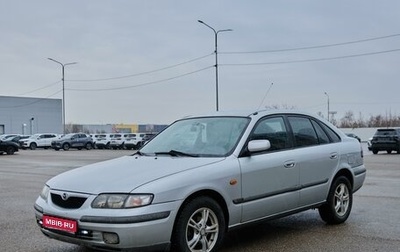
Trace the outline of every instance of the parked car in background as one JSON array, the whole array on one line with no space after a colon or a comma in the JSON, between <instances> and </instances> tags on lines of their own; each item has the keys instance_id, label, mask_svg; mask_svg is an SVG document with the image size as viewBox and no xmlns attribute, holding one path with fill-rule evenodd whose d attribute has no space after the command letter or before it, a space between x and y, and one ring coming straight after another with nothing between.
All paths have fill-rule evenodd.
<instances>
[{"instance_id":1,"label":"parked car in background","mask_svg":"<svg viewBox=\"0 0 400 252\"><path fill-rule=\"evenodd\" d=\"M19 143L22 149L26 149L28 148L32 150L34 150L37 148L43 148L48 149L46 148L51 148L51 142L59 138L58 134L52 133L42 133L38 134L34 134L28 138L20 140Z\"/></svg>"},{"instance_id":2,"label":"parked car in background","mask_svg":"<svg viewBox=\"0 0 400 252\"><path fill-rule=\"evenodd\" d=\"M0 154L7 153L8 155L12 155L16 152L18 152L19 148L19 144L11 140L0 140Z\"/></svg>"},{"instance_id":3,"label":"parked car in background","mask_svg":"<svg viewBox=\"0 0 400 252\"><path fill-rule=\"evenodd\" d=\"M59 139L55 140L51 142L51 147L56 150L61 150L59 149L68 150L71 148L76 148L80 150L84 148L88 150L92 149L93 147L93 142L92 138L88 135L83 133L72 133L65 135Z\"/></svg>"},{"instance_id":4,"label":"parked car in background","mask_svg":"<svg viewBox=\"0 0 400 252\"><path fill-rule=\"evenodd\" d=\"M399 155L400 153L400 128L385 128L383 129L377 129L377 130L373 137L371 141L371 149L373 153L374 154L376 154L380 151L386 151L389 155L392 151L396 151Z\"/></svg>"},{"instance_id":5,"label":"parked car in background","mask_svg":"<svg viewBox=\"0 0 400 252\"><path fill-rule=\"evenodd\" d=\"M146 133L144 137L143 137L141 142L140 145L141 146L143 146L144 145L154 137L157 135L154 133Z\"/></svg>"},{"instance_id":6,"label":"parked car in background","mask_svg":"<svg viewBox=\"0 0 400 252\"><path fill-rule=\"evenodd\" d=\"M143 252L145 247L161 250L171 246L171 251L198 251L215 252L223 240L226 231L247 224L281 217L310 209L318 209L321 219L329 224L340 224L347 220L351 212L354 192L362 188L366 175L361 145L356 139L348 137L329 122L307 113L275 110L271 111L235 112L227 113L221 112L178 120L157 135L133 155L90 165L68 171L53 178L46 182L34 205L36 221L41 231L48 237L97 249L120 251L133 248Z\"/></svg>"},{"instance_id":7,"label":"parked car in background","mask_svg":"<svg viewBox=\"0 0 400 252\"><path fill-rule=\"evenodd\" d=\"M110 136L111 140L110 141L110 148L113 149L124 149L125 147L124 142L125 144L125 135L127 134L120 133L116 133L111 135Z\"/></svg>"},{"instance_id":8,"label":"parked car in background","mask_svg":"<svg viewBox=\"0 0 400 252\"><path fill-rule=\"evenodd\" d=\"M359 138L356 134L352 133L346 133L347 136L352 137L356 139L360 142L361 142L360 136Z\"/></svg>"},{"instance_id":9,"label":"parked car in background","mask_svg":"<svg viewBox=\"0 0 400 252\"><path fill-rule=\"evenodd\" d=\"M125 138L125 142L124 144L126 149L137 149L141 147L143 140L146 134L144 133L128 133L130 134L126 134Z\"/></svg>"},{"instance_id":10,"label":"parked car in background","mask_svg":"<svg viewBox=\"0 0 400 252\"><path fill-rule=\"evenodd\" d=\"M101 137L105 135L103 134L90 134L91 139L92 137L93 143L93 148L96 148L96 144L99 138L101 138Z\"/></svg>"},{"instance_id":11,"label":"parked car in background","mask_svg":"<svg viewBox=\"0 0 400 252\"><path fill-rule=\"evenodd\" d=\"M18 144L18 145L20 144L19 141L23 139L29 138L31 136L27 135L11 135L13 136L9 136L2 139L5 141L12 141Z\"/></svg>"},{"instance_id":12,"label":"parked car in background","mask_svg":"<svg viewBox=\"0 0 400 252\"><path fill-rule=\"evenodd\" d=\"M3 134L1 135L0 136L0 140L5 140L7 138L17 136L20 134Z\"/></svg>"},{"instance_id":13,"label":"parked car in background","mask_svg":"<svg viewBox=\"0 0 400 252\"><path fill-rule=\"evenodd\" d=\"M95 143L95 147L99 149L109 149L110 147L110 142L111 140L110 135L112 134L107 133L106 134L102 134L98 135L97 139Z\"/></svg>"}]
</instances>

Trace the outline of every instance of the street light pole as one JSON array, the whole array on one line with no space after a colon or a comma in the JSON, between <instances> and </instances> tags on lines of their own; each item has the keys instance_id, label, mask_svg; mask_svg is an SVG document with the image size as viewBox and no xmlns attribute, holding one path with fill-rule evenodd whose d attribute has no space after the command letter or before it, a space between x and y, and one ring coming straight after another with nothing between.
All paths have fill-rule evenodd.
<instances>
[{"instance_id":1,"label":"street light pole","mask_svg":"<svg viewBox=\"0 0 400 252\"><path fill-rule=\"evenodd\" d=\"M327 118L329 122L330 120L329 121L330 117L329 119L330 109L330 105L329 96L327 92L323 93L327 96Z\"/></svg>"},{"instance_id":2,"label":"street light pole","mask_svg":"<svg viewBox=\"0 0 400 252\"><path fill-rule=\"evenodd\" d=\"M64 69L66 65L78 64L77 63L77 62L66 63L64 64L58 61L51 58L48 58L48 59L61 65L62 67L62 91L63 95L62 102L62 118L63 130L63 134L66 134L66 130L65 115L65 86Z\"/></svg>"},{"instance_id":3,"label":"street light pole","mask_svg":"<svg viewBox=\"0 0 400 252\"><path fill-rule=\"evenodd\" d=\"M211 29L214 33L215 37L215 57L216 81L216 111L220 110L219 109L219 102L218 79L218 33L222 32L233 31L232 29L225 29L216 31L215 29L201 20L198 20L198 22L206 26Z\"/></svg>"}]
</instances>

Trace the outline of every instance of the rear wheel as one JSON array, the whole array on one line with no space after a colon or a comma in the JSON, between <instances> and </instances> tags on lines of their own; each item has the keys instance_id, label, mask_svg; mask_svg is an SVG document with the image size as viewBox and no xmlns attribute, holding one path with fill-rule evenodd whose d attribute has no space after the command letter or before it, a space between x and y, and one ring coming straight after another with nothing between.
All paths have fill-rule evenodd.
<instances>
[{"instance_id":1,"label":"rear wheel","mask_svg":"<svg viewBox=\"0 0 400 252\"><path fill-rule=\"evenodd\" d=\"M85 147L87 150L91 150L93 148L91 143L87 143L85 146Z\"/></svg>"},{"instance_id":2,"label":"rear wheel","mask_svg":"<svg viewBox=\"0 0 400 252\"><path fill-rule=\"evenodd\" d=\"M216 201L208 197L203 196L203 197L196 198L187 203L183 208L179 216L177 217L172 237L172 251L193 252L198 251L213 252L217 250L222 241L225 234L225 218L223 214L223 211Z\"/></svg>"},{"instance_id":3,"label":"rear wheel","mask_svg":"<svg viewBox=\"0 0 400 252\"><path fill-rule=\"evenodd\" d=\"M352 192L351 184L347 178L343 176L339 176L339 177L335 179L333 183L329 192L327 202L319 208L319 213L321 217L326 223L331 224L339 224L345 222L349 216L351 211L353 199Z\"/></svg>"},{"instance_id":4,"label":"rear wheel","mask_svg":"<svg viewBox=\"0 0 400 252\"><path fill-rule=\"evenodd\" d=\"M33 142L33 143L30 144L30 148L31 150L35 150L37 148L37 144Z\"/></svg>"},{"instance_id":5,"label":"rear wheel","mask_svg":"<svg viewBox=\"0 0 400 252\"><path fill-rule=\"evenodd\" d=\"M391 154L392 150L387 150L387 153L390 154Z\"/></svg>"},{"instance_id":6,"label":"rear wheel","mask_svg":"<svg viewBox=\"0 0 400 252\"><path fill-rule=\"evenodd\" d=\"M377 154L378 152L378 150L374 149L372 149L373 154Z\"/></svg>"}]
</instances>

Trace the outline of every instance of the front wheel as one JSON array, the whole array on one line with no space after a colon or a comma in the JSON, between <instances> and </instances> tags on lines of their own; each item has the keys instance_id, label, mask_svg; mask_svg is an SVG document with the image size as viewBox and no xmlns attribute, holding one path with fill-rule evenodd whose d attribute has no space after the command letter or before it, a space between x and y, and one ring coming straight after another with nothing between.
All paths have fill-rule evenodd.
<instances>
[{"instance_id":1,"label":"front wheel","mask_svg":"<svg viewBox=\"0 0 400 252\"><path fill-rule=\"evenodd\" d=\"M70 149L70 144L66 143L64 144L63 145L63 150L67 151L68 150Z\"/></svg>"},{"instance_id":2,"label":"front wheel","mask_svg":"<svg viewBox=\"0 0 400 252\"><path fill-rule=\"evenodd\" d=\"M343 176L341 176L335 179L329 192L327 202L319 208L319 213L321 217L326 223L331 224L339 224L345 222L349 216L351 211L353 199L351 184L347 178Z\"/></svg>"},{"instance_id":3,"label":"front wheel","mask_svg":"<svg viewBox=\"0 0 400 252\"><path fill-rule=\"evenodd\" d=\"M7 153L7 155L13 155L15 151L16 150L12 147L8 147L6 151Z\"/></svg>"},{"instance_id":4,"label":"front wheel","mask_svg":"<svg viewBox=\"0 0 400 252\"><path fill-rule=\"evenodd\" d=\"M209 197L203 196L192 200L185 205L182 210L176 221L172 237L172 247L173 251L193 252L198 251L212 252L216 251L219 246L222 242L226 229L225 219L223 211L218 203Z\"/></svg>"},{"instance_id":5,"label":"front wheel","mask_svg":"<svg viewBox=\"0 0 400 252\"><path fill-rule=\"evenodd\" d=\"M35 150L37 148L37 144L33 142L33 143L30 144L30 148L31 150Z\"/></svg>"}]
</instances>

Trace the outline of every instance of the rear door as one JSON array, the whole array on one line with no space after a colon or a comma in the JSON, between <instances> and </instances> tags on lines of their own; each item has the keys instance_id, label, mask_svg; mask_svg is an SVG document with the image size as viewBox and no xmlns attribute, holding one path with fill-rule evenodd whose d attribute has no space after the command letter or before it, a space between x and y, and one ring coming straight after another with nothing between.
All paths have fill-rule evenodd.
<instances>
[{"instance_id":1,"label":"rear door","mask_svg":"<svg viewBox=\"0 0 400 252\"><path fill-rule=\"evenodd\" d=\"M297 158L300 175L299 181L301 190L300 193L300 207L311 205L325 200L329 187L329 181L337 167L339 162L340 152L339 143L340 139L337 135L336 144L330 137L327 132L330 129L317 121L311 118L304 116L295 115L287 117L294 136L294 154ZM334 133L333 131L329 133Z\"/></svg>"}]
</instances>

